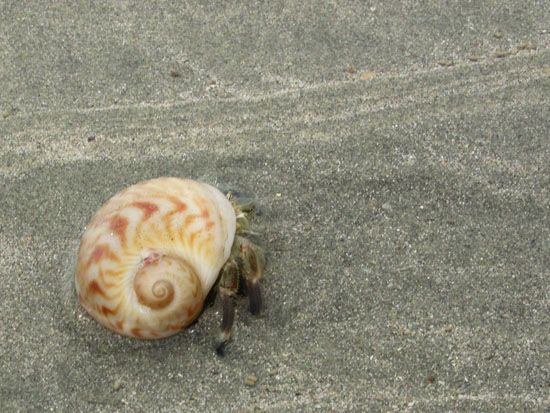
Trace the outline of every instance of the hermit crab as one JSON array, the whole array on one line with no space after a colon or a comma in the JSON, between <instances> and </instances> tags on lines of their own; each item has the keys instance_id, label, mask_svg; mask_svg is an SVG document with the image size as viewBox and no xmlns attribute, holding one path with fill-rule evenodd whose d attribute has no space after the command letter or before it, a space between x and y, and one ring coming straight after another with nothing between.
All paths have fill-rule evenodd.
<instances>
[{"instance_id":1,"label":"hermit crab","mask_svg":"<svg viewBox=\"0 0 550 413\"><path fill-rule=\"evenodd\" d=\"M163 177L138 183L116 194L97 211L84 231L78 253L75 276L76 290L80 303L95 320L112 331L127 336L145 339L156 339L170 336L187 327L198 317L211 290L217 285L223 308L220 338L216 346L217 353L222 354L231 334L235 311L234 299L238 292L246 291L249 297L250 313L259 314L262 298L259 281L264 270L265 262L263 249L250 237L249 217L253 209L252 204L240 205L231 194L225 195L217 189L202 182L172 177Z\"/></svg>"}]
</instances>

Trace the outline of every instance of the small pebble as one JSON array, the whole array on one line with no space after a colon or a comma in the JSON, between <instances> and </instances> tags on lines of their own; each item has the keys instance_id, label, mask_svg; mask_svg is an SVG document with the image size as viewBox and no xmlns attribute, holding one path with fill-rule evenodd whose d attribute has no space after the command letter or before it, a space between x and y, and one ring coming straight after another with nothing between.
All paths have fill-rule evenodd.
<instances>
[{"instance_id":1,"label":"small pebble","mask_svg":"<svg viewBox=\"0 0 550 413\"><path fill-rule=\"evenodd\" d=\"M509 51L499 50L495 52L495 57L498 58L502 58L510 56L512 54Z\"/></svg>"},{"instance_id":2,"label":"small pebble","mask_svg":"<svg viewBox=\"0 0 550 413\"><path fill-rule=\"evenodd\" d=\"M454 330L454 326L450 324L446 326L445 325L444 331L448 333L453 332Z\"/></svg>"},{"instance_id":3,"label":"small pebble","mask_svg":"<svg viewBox=\"0 0 550 413\"><path fill-rule=\"evenodd\" d=\"M368 81L366 80L370 80L378 76L378 73L374 71L366 71L361 74L361 80Z\"/></svg>"},{"instance_id":4,"label":"small pebble","mask_svg":"<svg viewBox=\"0 0 550 413\"><path fill-rule=\"evenodd\" d=\"M441 60L437 62L438 64L439 65L445 67L450 67L454 65L454 62L451 60Z\"/></svg>"},{"instance_id":5,"label":"small pebble","mask_svg":"<svg viewBox=\"0 0 550 413\"><path fill-rule=\"evenodd\" d=\"M255 374L251 374L246 377L244 382L246 386L254 387L256 384L258 379L257 378Z\"/></svg>"},{"instance_id":6,"label":"small pebble","mask_svg":"<svg viewBox=\"0 0 550 413\"><path fill-rule=\"evenodd\" d=\"M536 46L534 44L530 43L524 43L519 45L518 44L517 49L518 51L523 50L536 50Z\"/></svg>"},{"instance_id":7,"label":"small pebble","mask_svg":"<svg viewBox=\"0 0 550 413\"><path fill-rule=\"evenodd\" d=\"M114 383L113 384L113 390L117 391L121 389L123 386L123 381L120 379L116 379Z\"/></svg>"}]
</instances>

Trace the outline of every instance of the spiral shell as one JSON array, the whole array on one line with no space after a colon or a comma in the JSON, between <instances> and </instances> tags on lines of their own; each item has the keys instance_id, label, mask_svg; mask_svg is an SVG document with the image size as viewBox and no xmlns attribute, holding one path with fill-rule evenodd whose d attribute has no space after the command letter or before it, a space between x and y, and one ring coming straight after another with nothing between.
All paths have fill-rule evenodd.
<instances>
[{"instance_id":1,"label":"spiral shell","mask_svg":"<svg viewBox=\"0 0 550 413\"><path fill-rule=\"evenodd\" d=\"M188 326L200 313L206 296L215 282L222 266L229 257L236 230L236 217L232 205L220 191L204 183L185 179L164 177L135 184L112 197L93 216L82 237L77 261L75 279L79 301L92 317L109 329L123 335L151 339L167 337Z\"/></svg>"}]
</instances>

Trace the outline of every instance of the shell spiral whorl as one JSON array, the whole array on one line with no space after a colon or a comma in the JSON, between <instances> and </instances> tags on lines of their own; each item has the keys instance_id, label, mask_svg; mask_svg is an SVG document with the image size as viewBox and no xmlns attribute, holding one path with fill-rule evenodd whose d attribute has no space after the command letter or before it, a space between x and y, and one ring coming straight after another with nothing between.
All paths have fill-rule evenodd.
<instances>
[{"instance_id":1,"label":"shell spiral whorl","mask_svg":"<svg viewBox=\"0 0 550 413\"><path fill-rule=\"evenodd\" d=\"M169 336L188 326L200 313L205 298L218 276L220 269L229 256L235 234L236 220L233 207L222 193L207 184L179 178L159 178L136 184L115 195L96 212L83 234L78 255L75 278L79 300L92 317L107 328L124 335L142 338L160 338Z\"/></svg>"}]
</instances>

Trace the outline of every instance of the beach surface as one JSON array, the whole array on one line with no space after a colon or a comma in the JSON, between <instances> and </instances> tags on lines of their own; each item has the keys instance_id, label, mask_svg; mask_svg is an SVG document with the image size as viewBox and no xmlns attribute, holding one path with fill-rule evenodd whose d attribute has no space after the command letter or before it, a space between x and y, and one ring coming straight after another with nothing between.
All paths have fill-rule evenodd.
<instances>
[{"instance_id":1,"label":"beach surface","mask_svg":"<svg viewBox=\"0 0 550 413\"><path fill-rule=\"evenodd\" d=\"M0 411L256 412L361 411L401 412L548 411L550 402L550 10L547 1L401 2L270 2L256 6L244 1L197 5L133 3L120 1L101 3L16 3L1 6L0 34ZM265 306L258 318L248 313L246 299L238 301L233 340L222 358L213 352L221 317L220 301L214 302L191 328L165 340L143 341L121 337L96 324L77 304L71 289L79 238L92 214L112 195L135 182L159 176L189 177L254 198L258 208L253 223L266 246L268 263L262 282Z\"/></svg>"}]
</instances>

